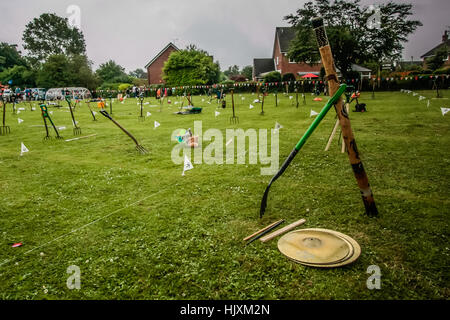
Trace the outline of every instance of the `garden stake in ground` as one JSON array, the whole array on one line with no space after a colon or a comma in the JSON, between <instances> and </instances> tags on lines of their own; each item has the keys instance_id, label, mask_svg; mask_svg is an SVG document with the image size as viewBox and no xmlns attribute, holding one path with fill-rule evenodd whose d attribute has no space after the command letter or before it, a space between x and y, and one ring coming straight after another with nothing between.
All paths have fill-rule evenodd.
<instances>
[{"instance_id":1,"label":"garden stake in ground","mask_svg":"<svg viewBox=\"0 0 450 320\"><path fill-rule=\"evenodd\" d=\"M327 103L304 134L283 164L280 169L270 181L265 191L261 202L260 213L260 217L262 218L266 209L267 205L267 201L269 190L274 181L275 181L282 175L294 158L318 125L332 106L336 104L339 100L341 96L345 91L347 85L342 84L338 90L333 96Z\"/></svg>"},{"instance_id":2,"label":"garden stake in ground","mask_svg":"<svg viewBox=\"0 0 450 320\"><path fill-rule=\"evenodd\" d=\"M140 145L139 144L136 138L111 117L106 110L101 110L100 113L110 120L117 126L126 134L131 138L136 145L136 149L142 154L145 154L149 152L142 146Z\"/></svg>"},{"instance_id":3,"label":"garden stake in ground","mask_svg":"<svg viewBox=\"0 0 450 320\"><path fill-rule=\"evenodd\" d=\"M69 108L71 115L74 128L73 130L73 134L76 135L80 135L81 133L81 129L82 128L78 127L76 120L75 120L71 104L70 99L70 97L66 96L66 101L68 102Z\"/></svg>"},{"instance_id":4,"label":"garden stake in ground","mask_svg":"<svg viewBox=\"0 0 450 320\"><path fill-rule=\"evenodd\" d=\"M234 97L234 90L231 90L231 94L232 106L233 115L234 116L230 117L230 123L237 124L235 123L239 123L239 116L238 118L235 114Z\"/></svg>"},{"instance_id":5,"label":"garden stake in ground","mask_svg":"<svg viewBox=\"0 0 450 320\"><path fill-rule=\"evenodd\" d=\"M86 105L87 105L90 111L93 118L93 121L97 121L95 117L95 115L90 106L90 102L88 101L86 101Z\"/></svg>"},{"instance_id":6,"label":"garden stake in ground","mask_svg":"<svg viewBox=\"0 0 450 320\"><path fill-rule=\"evenodd\" d=\"M144 97L142 93L141 94L139 97L140 103L140 116L138 118L139 121L143 121L145 120L145 116L143 114L143 105Z\"/></svg>"},{"instance_id":7,"label":"garden stake in ground","mask_svg":"<svg viewBox=\"0 0 450 320\"><path fill-rule=\"evenodd\" d=\"M2 126L0 128L0 135L6 135L10 133L10 127L5 125L6 117L6 102L4 101L2 101L2 105L3 113Z\"/></svg>"},{"instance_id":8,"label":"garden stake in ground","mask_svg":"<svg viewBox=\"0 0 450 320\"><path fill-rule=\"evenodd\" d=\"M335 107L341 127L350 162L361 193L367 216L374 216L378 215L378 211L374 199L367 175L360 159L359 154L351 126L349 117L343 104L343 100L339 98ZM331 95L340 90L339 83L331 50L322 18L315 18L312 22L319 48L321 58L325 71L330 93Z\"/></svg>"},{"instance_id":9,"label":"garden stake in ground","mask_svg":"<svg viewBox=\"0 0 450 320\"><path fill-rule=\"evenodd\" d=\"M262 94L262 100L261 107L261 111L260 115L264 115L264 111L263 107L264 107L265 94L265 90L261 90L263 91Z\"/></svg>"},{"instance_id":10,"label":"garden stake in ground","mask_svg":"<svg viewBox=\"0 0 450 320\"><path fill-rule=\"evenodd\" d=\"M46 105L45 104L41 104L40 107L42 114L46 131L46 135L44 138L44 140L51 139L51 136L50 138L48 128L47 124L46 119L48 119L52 125L55 131L57 136L56 139L62 139L64 138L60 136L58 131L56 127L50 117L48 113L48 110Z\"/></svg>"}]
</instances>

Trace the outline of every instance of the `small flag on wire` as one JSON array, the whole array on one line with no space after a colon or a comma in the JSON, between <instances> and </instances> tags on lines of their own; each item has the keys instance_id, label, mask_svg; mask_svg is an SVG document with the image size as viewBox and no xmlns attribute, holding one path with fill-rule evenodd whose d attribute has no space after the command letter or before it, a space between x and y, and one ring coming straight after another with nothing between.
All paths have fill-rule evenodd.
<instances>
[{"instance_id":1,"label":"small flag on wire","mask_svg":"<svg viewBox=\"0 0 450 320\"><path fill-rule=\"evenodd\" d=\"M275 131L277 131L282 128L283 128L283 126L277 122L276 121L275 127Z\"/></svg>"},{"instance_id":2,"label":"small flag on wire","mask_svg":"<svg viewBox=\"0 0 450 320\"><path fill-rule=\"evenodd\" d=\"M311 109L310 116L311 117L318 115L318 113Z\"/></svg>"},{"instance_id":3,"label":"small flag on wire","mask_svg":"<svg viewBox=\"0 0 450 320\"><path fill-rule=\"evenodd\" d=\"M441 111L443 116L450 111L450 108L441 108Z\"/></svg>"},{"instance_id":4,"label":"small flag on wire","mask_svg":"<svg viewBox=\"0 0 450 320\"><path fill-rule=\"evenodd\" d=\"M185 157L184 162L184 166L182 176L186 175L185 174L185 170L186 171L190 170L194 168L192 164L188 158L186 154Z\"/></svg>"},{"instance_id":5,"label":"small flag on wire","mask_svg":"<svg viewBox=\"0 0 450 320\"><path fill-rule=\"evenodd\" d=\"M160 126L160 125L161 124L156 121L154 121L154 128L156 128Z\"/></svg>"},{"instance_id":6,"label":"small flag on wire","mask_svg":"<svg viewBox=\"0 0 450 320\"><path fill-rule=\"evenodd\" d=\"M216 118L219 114L220 116L220 112L216 111L215 112L215 116Z\"/></svg>"},{"instance_id":7,"label":"small flag on wire","mask_svg":"<svg viewBox=\"0 0 450 320\"><path fill-rule=\"evenodd\" d=\"M24 153L29 152L28 148L25 146L23 142L21 144L21 151L20 156L23 156Z\"/></svg>"},{"instance_id":8,"label":"small flag on wire","mask_svg":"<svg viewBox=\"0 0 450 320\"><path fill-rule=\"evenodd\" d=\"M147 116L151 116L151 113L149 112L147 112Z\"/></svg>"},{"instance_id":9,"label":"small flag on wire","mask_svg":"<svg viewBox=\"0 0 450 320\"><path fill-rule=\"evenodd\" d=\"M20 124L25 120L23 120L19 118L18 119L18 124Z\"/></svg>"},{"instance_id":10,"label":"small flag on wire","mask_svg":"<svg viewBox=\"0 0 450 320\"><path fill-rule=\"evenodd\" d=\"M253 109L255 107L251 104L250 103L249 109Z\"/></svg>"}]
</instances>

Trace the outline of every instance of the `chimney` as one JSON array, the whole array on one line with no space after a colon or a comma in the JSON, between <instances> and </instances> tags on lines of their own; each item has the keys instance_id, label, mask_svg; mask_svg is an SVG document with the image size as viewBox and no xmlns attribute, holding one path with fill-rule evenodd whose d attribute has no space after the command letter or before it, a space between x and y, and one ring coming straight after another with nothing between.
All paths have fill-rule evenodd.
<instances>
[{"instance_id":1,"label":"chimney","mask_svg":"<svg viewBox=\"0 0 450 320\"><path fill-rule=\"evenodd\" d=\"M448 31L445 31L443 36L442 37L442 42L444 43L448 41Z\"/></svg>"}]
</instances>

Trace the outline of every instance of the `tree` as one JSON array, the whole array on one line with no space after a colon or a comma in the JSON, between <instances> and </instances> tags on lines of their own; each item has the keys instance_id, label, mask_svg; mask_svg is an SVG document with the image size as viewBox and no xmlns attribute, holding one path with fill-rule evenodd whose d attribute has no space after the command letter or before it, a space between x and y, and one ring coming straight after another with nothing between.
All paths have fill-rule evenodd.
<instances>
[{"instance_id":1,"label":"tree","mask_svg":"<svg viewBox=\"0 0 450 320\"><path fill-rule=\"evenodd\" d=\"M426 64L428 68L429 69L433 71L438 69L442 67L446 59L448 58L449 52L448 48L445 46L443 46L436 51L434 56L430 57L431 58L426 59Z\"/></svg>"},{"instance_id":2,"label":"tree","mask_svg":"<svg viewBox=\"0 0 450 320\"><path fill-rule=\"evenodd\" d=\"M17 45L8 44L8 43L4 42L0 43L0 72L4 70L12 67L16 65L21 66L25 66L27 65L25 60L17 49Z\"/></svg>"},{"instance_id":3,"label":"tree","mask_svg":"<svg viewBox=\"0 0 450 320\"><path fill-rule=\"evenodd\" d=\"M288 56L296 61L312 63L320 59L314 34L311 25L311 19L319 15L324 19L330 44L332 48L335 64L345 78L350 71L352 63L362 63L370 60L377 61L380 67L383 60L399 57L408 36L423 24L419 21L408 19L412 12L412 4L399 4L391 2L381 4L376 8L359 5L361 0L339 0L332 2L328 0L315 0L306 3L302 9L298 9L296 13L284 17L296 29L296 37L291 43Z\"/></svg>"},{"instance_id":4,"label":"tree","mask_svg":"<svg viewBox=\"0 0 450 320\"><path fill-rule=\"evenodd\" d=\"M62 55L51 55L39 70L37 76L37 83L39 87L49 88L54 87L85 87L89 89L94 89L98 86L99 80L92 71L92 61L91 63L85 55L76 55L69 57Z\"/></svg>"},{"instance_id":5,"label":"tree","mask_svg":"<svg viewBox=\"0 0 450 320\"><path fill-rule=\"evenodd\" d=\"M72 86L84 87L90 89L94 89L99 85L100 79L93 73L92 68L92 62L88 60L88 58L84 55L76 55L71 58L69 64L69 69L71 77L70 82Z\"/></svg>"},{"instance_id":6,"label":"tree","mask_svg":"<svg viewBox=\"0 0 450 320\"><path fill-rule=\"evenodd\" d=\"M275 71L273 71L264 76L264 82L266 83L277 82L281 82L281 74L279 72Z\"/></svg>"},{"instance_id":7,"label":"tree","mask_svg":"<svg viewBox=\"0 0 450 320\"><path fill-rule=\"evenodd\" d=\"M168 59L165 63L163 69L164 74L163 78L166 82L167 85L197 85L218 83L220 75L220 67L218 63L214 63L213 58L206 51L199 49L194 45L189 45L185 50L181 50L176 52L172 52Z\"/></svg>"},{"instance_id":8,"label":"tree","mask_svg":"<svg viewBox=\"0 0 450 320\"><path fill-rule=\"evenodd\" d=\"M10 68L4 70L0 74L0 83L7 83L11 80L13 86L24 87L34 87L36 80L36 75L34 71L29 69L24 66L20 65L16 65Z\"/></svg>"},{"instance_id":9,"label":"tree","mask_svg":"<svg viewBox=\"0 0 450 320\"><path fill-rule=\"evenodd\" d=\"M284 75L283 73L281 80L284 81L295 81L296 79L295 75L292 73L285 73Z\"/></svg>"},{"instance_id":10,"label":"tree","mask_svg":"<svg viewBox=\"0 0 450 320\"><path fill-rule=\"evenodd\" d=\"M135 70L130 72L129 75L130 76L139 79L147 79L147 72L146 72L142 69L139 68Z\"/></svg>"},{"instance_id":11,"label":"tree","mask_svg":"<svg viewBox=\"0 0 450 320\"><path fill-rule=\"evenodd\" d=\"M225 75L230 78L231 76L238 75L240 74L239 67L236 65L232 66L231 66L225 71L224 72Z\"/></svg>"},{"instance_id":12,"label":"tree","mask_svg":"<svg viewBox=\"0 0 450 320\"><path fill-rule=\"evenodd\" d=\"M67 56L61 54L49 56L46 62L42 66L38 73L37 80L37 86L47 88L58 87L66 87L71 86L71 78L72 76L70 62Z\"/></svg>"},{"instance_id":13,"label":"tree","mask_svg":"<svg viewBox=\"0 0 450 320\"><path fill-rule=\"evenodd\" d=\"M35 18L27 24L23 33L24 48L29 52L29 55L32 60L38 62L44 62L49 56L58 54L71 55L80 55L84 54L86 49L84 37L82 32L76 28L69 26L67 18L63 18L51 13L44 13L39 18Z\"/></svg>"},{"instance_id":14,"label":"tree","mask_svg":"<svg viewBox=\"0 0 450 320\"><path fill-rule=\"evenodd\" d=\"M241 73L246 79L251 80L253 76L253 67L250 65L246 66L241 70Z\"/></svg>"},{"instance_id":15,"label":"tree","mask_svg":"<svg viewBox=\"0 0 450 320\"><path fill-rule=\"evenodd\" d=\"M97 75L103 83L130 83L132 82L129 76L125 73L125 69L112 60L109 61L100 65L96 72Z\"/></svg>"}]
</instances>

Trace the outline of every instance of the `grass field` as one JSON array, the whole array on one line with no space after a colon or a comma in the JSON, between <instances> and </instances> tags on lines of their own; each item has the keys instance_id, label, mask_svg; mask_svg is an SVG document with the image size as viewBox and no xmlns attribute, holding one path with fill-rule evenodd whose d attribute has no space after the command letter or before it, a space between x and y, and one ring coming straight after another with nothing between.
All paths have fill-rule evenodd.
<instances>
[{"instance_id":1,"label":"grass field","mask_svg":"<svg viewBox=\"0 0 450 320\"><path fill-rule=\"evenodd\" d=\"M280 165L311 122L310 110L320 111L325 102L314 102L311 95L297 110L287 96L279 95L279 106L275 107L273 96L268 96L264 107L265 115L260 115L260 104L249 110L254 95L235 95L240 124L230 125L231 105L229 95L226 109L216 109L217 104L201 102L202 97L194 96L194 104L204 107L201 115L174 115L178 106L164 104L161 111L155 98L148 99L143 111L152 113L143 123L137 120L139 109L134 98L113 105L113 116L149 150L149 155L138 155L130 139L108 120L97 113L98 121L94 122L86 106L77 107L75 115L84 136L94 134L98 136L70 142L58 140L43 141L45 131L38 107L32 112L27 104L17 105L27 109L14 116L8 104L7 120L12 134L0 137L0 299L448 299L450 295L449 283L450 251L449 239L450 171L450 114L443 116L439 107L450 107L450 91L443 92L444 99L433 99L435 91L420 91L431 103L400 92L390 93L363 93L360 101L367 104L369 112L349 114L361 156L369 178L380 214L378 218L366 218L360 195L346 154L342 154L336 137L328 153L324 149L335 121L333 109L325 118L281 178L272 187L265 216L259 220L260 199L271 176L260 175L260 165L217 165L197 164L182 177L183 166L171 162L171 149L177 144L170 139L175 128L193 128L194 120L203 120L203 131L215 127L225 132L226 128L274 128L276 121L284 127L280 131ZM291 262L278 251L276 239L264 244L258 241L244 247L242 238L282 217L289 223L304 217L307 221L302 227L330 228L345 233L357 240L363 250L357 262L342 268L328 269L310 268ZM70 114L66 108L51 108L55 125L67 127L61 133L65 139L73 138ZM370 264L381 267L381 290L368 290L366 284ZM81 290L69 290L66 285L70 265L79 266L81 273ZM21 141L31 150L20 157ZM11 248L15 242L23 242L23 247ZM154 121L162 124L154 129Z\"/></svg>"}]
</instances>

